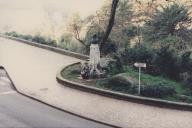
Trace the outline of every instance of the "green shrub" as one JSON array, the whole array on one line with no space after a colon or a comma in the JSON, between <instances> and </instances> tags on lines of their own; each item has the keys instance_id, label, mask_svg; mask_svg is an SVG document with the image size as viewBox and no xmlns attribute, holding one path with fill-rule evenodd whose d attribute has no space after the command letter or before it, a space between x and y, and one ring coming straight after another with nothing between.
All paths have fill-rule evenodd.
<instances>
[{"instance_id":1,"label":"green shrub","mask_svg":"<svg viewBox=\"0 0 192 128\"><path fill-rule=\"evenodd\" d=\"M184 82L185 87L187 87L190 91L192 95L192 78L191 77L189 78L185 81Z\"/></svg>"},{"instance_id":2,"label":"green shrub","mask_svg":"<svg viewBox=\"0 0 192 128\"><path fill-rule=\"evenodd\" d=\"M138 32L137 31L138 28L135 26L131 25L127 27L122 30L123 33L127 35L126 36L131 38L132 37L136 36Z\"/></svg>"},{"instance_id":3,"label":"green shrub","mask_svg":"<svg viewBox=\"0 0 192 128\"><path fill-rule=\"evenodd\" d=\"M105 54L105 55L117 52L117 46L115 42L109 39L108 38L107 43L104 44L106 45L104 45L102 50L101 53Z\"/></svg>"},{"instance_id":4,"label":"green shrub","mask_svg":"<svg viewBox=\"0 0 192 128\"><path fill-rule=\"evenodd\" d=\"M143 45L136 45L135 47L126 49L122 54L121 52L121 57L124 63L125 64L130 63L128 64L132 64L136 62L140 62L151 63L153 55L153 51L150 50Z\"/></svg>"},{"instance_id":5,"label":"green shrub","mask_svg":"<svg viewBox=\"0 0 192 128\"><path fill-rule=\"evenodd\" d=\"M185 92L184 90L182 94L187 96L191 96L192 98L192 90L188 89L185 90Z\"/></svg>"},{"instance_id":6,"label":"green shrub","mask_svg":"<svg viewBox=\"0 0 192 128\"><path fill-rule=\"evenodd\" d=\"M46 40L45 37L42 36L37 34L37 35L34 36L32 40L32 41L43 44L46 44Z\"/></svg>"},{"instance_id":7,"label":"green shrub","mask_svg":"<svg viewBox=\"0 0 192 128\"><path fill-rule=\"evenodd\" d=\"M189 8L186 7L175 2L175 3L169 6L164 7L160 10L157 10L157 11L150 21L149 21L144 24L143 31L143 38L145 42L152 42L156 44L157 45L162 42L159 41L163 40L169 36L180 36L180 38L184 41L186 40L185 36L178 34L181 33L188 33L188 27L189 26L185 25L181 27L177 27L178 24L189 24L187 23L191 22L191 17L189 12ZM184 43L183 41L182 43Z\"/></svg>"},{"instance_id":8,"label":"green shrub","mask_svg":"<svg viewBox=\"0 0 192 128\"><path fill-rule=\"evenodd\" d=\"M21 35L22 40L23 39L32 41L33 37L30 35Z\"/></svg>"},{"instance_id":9,"label":"green shrub","mask_svg":"<svg viewBox=\"0 0 192 128\"><path fill-rule=\"evenodd\" d=\"M144 96L148 97L163 98L169 96L171 96L176 93L175 88L173 86L158 84L157 85L153 85L143 86L141 90L141 95Z\"/></svg>"},{"instance_id":10,"label":"green shrub","mask_svg":"<svg viewBox=\"0 0 192 128\"><path fill-rule=\"evenodd\" d=\"M13 31L11 32L6 32L5 34L9 36L18 37L19 37L19 34L17 32Z\"/></svg>"},{"instance_id":11,"label":"green shrub","mask_svg":"<svg viewBox=\"0 0 192 128\"><path fill-rule=\"evenodd\" d=\"M191 51L187 51L183 53L179 59L180 68L180 72L182 73L185 72L189 72L187 73L192 74L192 59L190 58L191 54Z\"/></svg>"},{"instance_id":12,"label":"green shrub","mask_svg":"<svg viewBox=\"0 0 192 128\"><path fill-rule=\"evenodd\" d=\"M53 39L49 38L47 38L46 43L47 44L54 47L57 47L57 41Z\"/></svg>"},{"instance_id":13,"label":"green shrub","mask_svg":"<svg viewBox=\"0 0 192 128\"><path fill-rule=\"evenodd\" d=\"M188 97L187 101L185 102L192 103L192 97Z\"/></svg>"},{"instance_id":14,"label":"green shrub","mask_svg":"<svg viewBox=\"0 0 192 128\"><path fill-rule=\"evenodd\" d=\"M156 54L154 58L153 63L154 67L158 73L167 77L177 80L179 80L179 75L180 69L179 70L180 65L179 67L177 60L178 62L178 58L175 54L173 50L169 49L169 47L163 47L159 49Z\"/></svg>"},{"instance_id":15,"label":"green shrub","mask_svg":"<svg viewBox=\"0 0 192 128\"><path fill-rule=\"evenodd\" d=\"M126 74L119 74L114 76L110 78L109 78L107 86L107 88L111 89L111 90L120 92L124 93L128 93L135 94L137 91L137 86L138 80L130 76L126 76Z\"/></svg>"}]
</instances>

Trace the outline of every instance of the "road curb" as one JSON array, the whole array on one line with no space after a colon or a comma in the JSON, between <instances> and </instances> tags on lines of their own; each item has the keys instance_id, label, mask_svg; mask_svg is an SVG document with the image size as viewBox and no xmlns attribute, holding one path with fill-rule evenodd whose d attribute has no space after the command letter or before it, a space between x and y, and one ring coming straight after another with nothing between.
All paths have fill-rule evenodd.
<instances>
[{"instance_id":1,"label":"road curb","mask_svg":"<svg viewBox=\"0 0 192 128\"><path fill-rule=\"evenodd\" d=\"M65 86L76 89L78 90L87 92L107 97L116 99L121 100L137 103L148 105L150 105L163 108L174 109L185 111L192 111L192 104L184 103L180 102L176 102L164 100L151 98L138 96L127 94L120 93L112 91L102 89L91 86L88 86L84 84L82 84L68 80L62 77L61 72L70 66L80 63L81 62L77 62L64 67L57 72L57 74L56 78L58 82L64 86Z\"/></svg>"},{"instance_id":2,"label":"road curb","mask_svg":"<svg viewBox=\"0 0 192 128\"><path fill-rule=\"evenodd\" d=\"M121 128L121 127L113 125L103 122L92 119L86 117L72 112L62 109L58 107L45 102L36 98L26 94L19 91L12 80L5 68L2 66L0 66L0 69L3 69L6 73L7 76L11 82L12 87L15 91L21 95L22 95L36 101L46 105L53 108L64 112L70 114L81 118L84 119L95 122L101 124L112 127L117 128Z\"/></svg>"},{"instance_id":3,"label":"road curb","mask_svg":"<svg viewBox=\"0 0 192 128\"><path fill-rule=\"evenodd\" d=\"M70 56L75 58L83 60L87 60L89 57L86 55L85 55L78 53L67 50L62 49L57 47L53 47L45 44L41 44L39 43L26 40L18 38L5 35L1 34L0 33L0 37L3 37L4 38L13 40L26 44L40 48L41 48L51 51L64 55Z\"/></svg>"}]
</instances>

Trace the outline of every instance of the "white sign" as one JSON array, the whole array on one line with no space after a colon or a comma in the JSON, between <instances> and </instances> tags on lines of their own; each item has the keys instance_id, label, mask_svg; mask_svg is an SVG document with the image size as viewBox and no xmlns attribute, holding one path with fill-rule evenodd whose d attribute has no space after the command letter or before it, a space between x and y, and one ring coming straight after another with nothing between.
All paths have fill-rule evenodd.
<instances>
[{"instance_id":1,"label":"white sign","mask_svg":"<svg viewBox=\"0 0 192 128\"><path fill-rule=\"evenodd\" d=\"M146 63L134 63L134 66L139 68L139 79L138 92L139 96L140 95L141 87L141 70L142 66L144 68L146 68Z\"/></svg>"},{"instance_id":2,"label":"white sign","mask_svg":"<svg viewBox=\"0 0 192 128\"><path fill-rule=\"evenodd\" d=\"M146 68L146 63L134 63L134 66L137 67L141 67Z\"/></svg>"}]
</instances>

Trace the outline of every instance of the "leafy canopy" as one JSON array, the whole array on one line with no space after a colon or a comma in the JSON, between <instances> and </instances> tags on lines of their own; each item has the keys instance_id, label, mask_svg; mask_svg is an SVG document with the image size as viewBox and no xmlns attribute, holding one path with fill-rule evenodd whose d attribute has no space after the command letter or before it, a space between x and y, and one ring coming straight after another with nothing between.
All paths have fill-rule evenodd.
<instances>
[{"instance_id":1,"label":"leafy canopy","mask_svg":"<svg viewBox=\"0 0 192 128\"><path fill-rule=\"evenodd\" d=\"M184 6L176 4L174 4L164 8L160 11L157 11L157 12L152 19L145 24L143 34L144 32L144 37L145 41L149 41L154 42L166 37L176 35L180 35L177 33L183 29L187 29L188 25L191 21L188 8L187 8Z\"/></svg>"}]
</instances>

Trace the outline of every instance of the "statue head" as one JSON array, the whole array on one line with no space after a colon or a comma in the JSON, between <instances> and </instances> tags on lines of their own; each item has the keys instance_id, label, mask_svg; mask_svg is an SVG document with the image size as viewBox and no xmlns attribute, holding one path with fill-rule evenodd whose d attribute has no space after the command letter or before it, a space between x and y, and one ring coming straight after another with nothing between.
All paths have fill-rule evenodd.
<instances>
[{"instance_id":1,"label":"statue head","mask_svg":"<svg viewBox=\"0 0 192 128\"><path fill-rule=\"evenodd\" d=\"M91 44L98 44L99 42L99 38L98 40L97 34L94 34L92 38Z\"/></svg>"}]
</instances>

